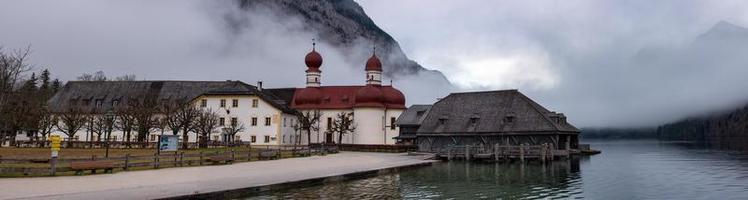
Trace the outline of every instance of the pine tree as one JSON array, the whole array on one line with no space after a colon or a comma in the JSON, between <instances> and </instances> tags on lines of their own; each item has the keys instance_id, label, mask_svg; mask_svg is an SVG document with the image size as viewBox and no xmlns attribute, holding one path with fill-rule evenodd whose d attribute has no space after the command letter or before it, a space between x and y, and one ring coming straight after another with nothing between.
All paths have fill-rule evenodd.
<instances>
[{"instance_id":1,"label":"pine tree","mask_svg":"<svg viewBox=\"0 0 748 200\"><path fill-rule=\"evenodd\" d=\"M46 69L41 72L40 79L41 83L40 90L44 92L49 92L50 86L50 73L48 69Z\"/></svg>"},{"instance_id":2,"label":"pine tree","mask_svg":"<svg viewBox=\"0 0 748 200\"><path fill-rule=\"evenodd\" d=\"M52 83L52 92L53 94L57 92L61 88L62 84L59 79L55 79Z\"/></svg>"}]
</instances>

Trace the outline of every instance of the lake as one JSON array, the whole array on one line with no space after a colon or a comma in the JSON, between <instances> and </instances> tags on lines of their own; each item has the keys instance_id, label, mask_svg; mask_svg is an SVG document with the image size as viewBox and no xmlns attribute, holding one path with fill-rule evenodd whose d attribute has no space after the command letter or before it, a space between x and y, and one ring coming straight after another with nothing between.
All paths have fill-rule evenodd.
<instances>
[{"instance_id":1,"label":"lake","mask_svg":"<svg viewBox=\"0 0 748 200\"><path fill-rule=\"evenodd\" d=\"M437 163L431 166L368 178L286 190L274 191L257 196L247 197L245 199L302 199L306 198L339 199L748 199L748 154L736 152L709 149L695 145L647 140L588 140L581 143L590 143L594 149L602 150L602 154L544 164L534 162L525 164L515 163L510 164L482 163L457 161Z\"/></svg>"}]
</instances>

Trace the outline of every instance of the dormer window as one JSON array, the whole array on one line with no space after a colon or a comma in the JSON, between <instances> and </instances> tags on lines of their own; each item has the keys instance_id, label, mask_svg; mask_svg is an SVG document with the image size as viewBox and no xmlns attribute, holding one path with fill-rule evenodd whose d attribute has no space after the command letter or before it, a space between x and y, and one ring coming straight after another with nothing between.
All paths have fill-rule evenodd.
<instances>
[{"instance_id":1,"label":"dormer window","mask_svg":"<svg viewBox=\"0 0 748 200\"><path fill-rule=\"evenodd\" d=\"M112 100L112 107L118 106L119 104L119 100Z\"/></svg>"},{"instance_id":2,"label":"dormer window","mask_svg":"<svg viewBox=\"0 0 748 200\"><path fill-rule=\"evenodd\" d=\"M439 118L439 124L444 125L445 125L448 119L446 116L443 116Z\"/></svg>"},{"instance_id":3,"label":"dormer window","mask_svg":"<svg viewBox=\"0 0 748 200\"><path fill-rule=\"evenodd\" d=\"M478 114L477 113L472 115L471 115L470 119L470 123L472 124L476 124L480 118Z\"/></svg>"},{"instance_id":4,"label":"dormer window","mask_svg":"<svg viewBox=\"0 0 748 200\"><path fill-rule=\"evenodd\" d=\"M515 116L511 115L513 116L506 116L505 118L505 122L508 123L513 123L515 120Z\"/></svg>"},{"instance_id":5,"label":"dormer window","mask_svg":"<svg viewBox=\"0 0 748 200\"><path fill-rule=\"evenodd\" d=\"M97 108L102 106L103 104L103 100L99 99L98 98L95 102L95 107L97 107Z\"/></svg>"}]
</instances>

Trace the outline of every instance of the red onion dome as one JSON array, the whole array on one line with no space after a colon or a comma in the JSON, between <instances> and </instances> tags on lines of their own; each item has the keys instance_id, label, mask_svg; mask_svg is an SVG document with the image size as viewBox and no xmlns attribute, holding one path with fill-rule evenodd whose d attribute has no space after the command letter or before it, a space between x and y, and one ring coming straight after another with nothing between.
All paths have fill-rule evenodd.
<instances>
[{"instance_id":1,"label":"red onion dome","mask_svg":"<svg viewBox=\"0 0 748 200\"><path fill-rule=\"evenodd\" d=\"M384 97L380 87L372 85L368 85L363 87L357 91L355 99L355 103L354 107L384 107Z\"/></svg>"},{"instance_id":2,"label":"red onion dome","mask_svg":"<svg viewBox=\"0 0 748 200\"><path fill-rule=\"evenodd\" d=\"M376 54L374 54L366 61L365 71L382 71L382 65Z\"/></svg>"},{"instance_id":3,"label":"red onion dome","mask_svg":"<svg viewBox=\"0 0 748 200\"><path fill-rule=\"evenodd\" d=\"M295 98L296 105L313 104L319 104L321 101L322 97L322 93L319 88L313 87L307 87L309 88L304 88L299 91Z\"/></svg>"},{"instance_id":4,"label":"red onion dome","mask_svg":"<svg viewBox=\"0 0 748 200\"><path fill-rule=\"evenodd\" d=\"M320 70L319 69L323 61L322 56L313 49L312 51L308 53L305 57L305 63L307 67L308 67L307 72L320 72Z\"/></svg>"},{"instance_id":5,"label":"red onion dome","mask_svg":"<svg viewBox=\"0 0 748 200\"><path fill-rule=\"evenodd\" d=\"M405 108L405 99L404 94L400 91L390 86L386 86L388 87L382 87L381 90L383 94L384 100L385 103L388 108Z\"/></svg>"}]
</instances>

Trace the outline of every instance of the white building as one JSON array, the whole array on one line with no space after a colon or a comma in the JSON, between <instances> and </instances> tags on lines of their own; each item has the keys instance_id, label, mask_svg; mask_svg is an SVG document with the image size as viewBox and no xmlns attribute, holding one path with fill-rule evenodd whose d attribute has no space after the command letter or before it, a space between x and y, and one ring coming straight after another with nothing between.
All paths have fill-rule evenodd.
<instances>
[{"instance_id":1,"label":"white building","mask_svg":"<svg viewBox=\"0 0 748 200\"><path fill-rule=\"evenodd\" d=\"M202 109L209 109L220 115L219 126L210 137L210 141L235 141L250 142L256 145L275 145L317 143L336 143L338 136L327 131L339 112L353 113L355 132L343 136L342 144L394 144L399 131L394 124L396 119L406 109L404 95L394 87L382 85L382 66L376 55L372 55L367 61L363 72L365 85L341 86L325 86L321 84L322 78L322 56L314 50L305 56L306 69L306 88L286 88L268 89L262 88L261 82L254 86L238 81L72 81L67 83L48 103L52 111L58 113L68 112L72 108L80 109L86 113L102 114L108 111L128 106L135 102L147 100L165 104L180 102L187 102ZM293 128L297 123L296 113L319 111L321 115L317 125L319 130L313 132L309 142L306 134ZM86 128L82 128L72 139L58 131L53 133L69 140L88 141L97 140L96 135L90 133ZM120 130L114 130L110 139L116 141L136 141L137 131L133 130L129 138ZM232 138L222 130L233 123L243 124L245 129ZM161 130L155 129L146 136L145 141L155 142L158 134L172 134L171 130ZM188 133L188 142L195 142L197 137L195 133Z\"/></svg>"},{"instance_id":2,"label":"white building","mask_svg":"<svg viewBox=\"0 0 748 200\"><path fill-rule=\"evenodd\" d=\"M326 86L322 84L322 71L320 70L323 60L321 55L313 49L305 58L306 68L306 87L302 88L268 89L278 96L286 97L286 102L290 102L289 106L301 112L309 112L318 111L322 114L318 123L319 131L313 132L311 140L312 143L330 143L337 142L338 135L326 131L331 125L337 114L342 112L353 113L355 131L351 134L345 134L341 143L350 144L396 144L393 138L398 135L399 130L394 124L396 119L405 109L405 97L401 92L392 86L382 86L382 65L375 53L367 61L362 72L366 79L362 79L363 85L337 86ZM285 96L279 93L287 93ZM293 96L289 94L292 90Z\"/></svg>"}]
</instances>

